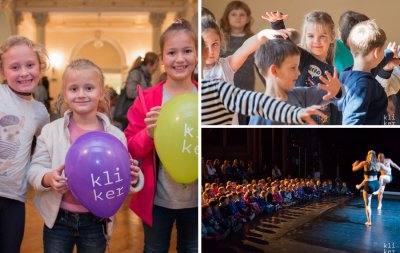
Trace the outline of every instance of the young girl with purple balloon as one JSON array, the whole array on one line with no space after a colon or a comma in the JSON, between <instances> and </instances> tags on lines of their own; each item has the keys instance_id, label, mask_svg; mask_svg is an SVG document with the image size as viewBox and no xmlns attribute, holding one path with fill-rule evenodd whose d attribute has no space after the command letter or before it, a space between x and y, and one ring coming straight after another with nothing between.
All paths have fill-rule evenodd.
<instances>
[{"instance_id":1,"label":"young girl with purple balloon","mask_svg":"<svg viewBox=\"0 0 400 253\"><path fill-rule=\"evenodd\" d=\"M158 158L154 143L154 132L161 108L170 99L181 94L190 93L197 93L197 83L192 80L192 74L197 63L197 35L186 20L178 20L169 26L160 38L160 46L161 52L160 61L164 66L168 79L144 91L138 89L138 97L128 112L128 127L124 130L127 138L129 151L134 158L141 160L141 164L146 180L142 191L133 194L129 207L143 220L144 230L144 252L168 252L172 228L175 221L177 232L177 252L198 252L198 185L197 181L184 185L174 181Z\"/></svg>"},{"instance_id":2,"label":"young girl with purple balloon","mask_svg":"<svg viewBox=\"0 0 400 253\"><path fill-rule=\"evenodd\" d=\"M62 78L62 94L61 99L63 117L45 126L37 140L37 144L28 173L28 180L37 192L33 202L45 222L43 234L44 252L72 252L75 244L79 252L105 252L110 234L115 224L115 215L109 219L97 217L82 205L69 190L68 181L64 174L64 164L67 152L74 141L83 134L94 131L101 131L111 134L126 145L126 139L122 132L111 124L109 118L109 104L104 83L104 77L100 68L89 60L79 59L71 62L67 67ZM132 159L130 169L132 180L131 184L136 185L134 190L140 190L144 181L143 176L138 166L138 162ZM92 185L102 183L95 180ZM89 186L84 185L82 189Z\"/></svg>"}]
</instances>

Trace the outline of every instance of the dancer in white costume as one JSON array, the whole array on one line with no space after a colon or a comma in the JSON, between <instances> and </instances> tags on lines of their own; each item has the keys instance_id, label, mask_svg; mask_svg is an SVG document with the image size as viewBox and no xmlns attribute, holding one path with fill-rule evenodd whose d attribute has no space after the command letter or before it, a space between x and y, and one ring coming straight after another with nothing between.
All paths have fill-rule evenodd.
<instances>
[{"instance_id":1,"label":"dancer in white costume","mask_svg":"<svg viewBox=\"0 0 400 253\"><path fill-rule=\"evenodd\" d=\"M392 180L392 174L391 176L392 167L395 168L400 171L400 167L390 159L385 157L383 153L379 153L378 156L378 161L384 165L385 166L381 166L380 173L379 181L381 186L380 187L378 194L378 205L377 209L381 209L382 207L383 192L384 192L386 184L390 183Z\"/></svg>"}]
</instances>

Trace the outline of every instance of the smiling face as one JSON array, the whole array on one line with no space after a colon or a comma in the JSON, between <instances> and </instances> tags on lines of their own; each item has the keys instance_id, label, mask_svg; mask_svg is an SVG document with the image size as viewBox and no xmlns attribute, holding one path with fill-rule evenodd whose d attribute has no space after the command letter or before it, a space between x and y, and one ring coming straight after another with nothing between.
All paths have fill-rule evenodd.
<instances>
[{"instance_id":1,"label":"smiling face","mask_svg":"<svg viewBox=\"0 0 400 253\"><path fill-rule=\"evenodd\" d=\"M286 91L291 90L293 89L300 73L299 69L300 55L293 55L291 56L287 56L284 60L280 67L275 66L274 76L275 76L277 84L280 88Z\"/></svg>"},{"instance_id":2,"label":"smiling face","mask_svg":"<svg viewBox=\"0 0 400 253\"><path fill-rule=\"evenodd\" d=\"M320 60L326 63L326 59L328 54L329 46L334 42L334 38L330 35L323 25L316 23L311 23L307 25L305 38L306 46L307 51Z\"/></svg>"},{"instance_id":3,"label":"smiling face","mask_svg":"<svg viewBox=\"0 0 400 253\"><path fill-rule=\"evenodd\" d=\"M37 85L39 81L40 73L40 66L37 54L29 47L25 44L21 44L12 47L5 52L2 56L2 73L7 80L8 85L14 90L20 92L31 93L32 91Z\"/></svg>"},{"instance_id":4,"label":"smiling face","mask_svg":"<svg viewBox=\"0 0 400 253\"><path fill-rule=\"evenodd\" d=\"M179 30L170 33L166 39L162 51L162 55L161 60L166 72L169 79L176 81L191 81L191 76L197 63L197 54L195 42L190 34L183 30Z\"/></svg>"},{"instance_id":5,"label":"smiling face","mask_svg":"<svg viewBox=\"0 0 400 253\"><path fill-rule=\"evenodd\" d=\"M82 115L96 114L100 101L104 95L104 90L101 85L99 74L95 69L89 69L73 70L66 70L69 72L65 76L63 86L64 84L63 91L64 101L72 111L72 112L77 114Z\"/></svg>"}]
</instances>

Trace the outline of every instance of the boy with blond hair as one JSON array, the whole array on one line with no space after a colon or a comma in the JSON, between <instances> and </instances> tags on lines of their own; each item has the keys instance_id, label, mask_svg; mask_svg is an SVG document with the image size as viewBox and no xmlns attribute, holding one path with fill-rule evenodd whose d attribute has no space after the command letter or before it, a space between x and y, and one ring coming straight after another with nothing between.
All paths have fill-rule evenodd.
<instances>
[{"instance_id":1,"label":"boy with blond hair","mask_svg":"<svg viewBox=\"0 0 400 253\"><path fill-rule=\"evenodd\" d=\"M387 100L385 92L383 88L375 78L375 72L380 70L389 61L393 58L393 52L388 53L384 57L384 47L386 40L386 33L378 26L374 20L367 20L356 25L351 31L347 42L349 46L354 59L354 64L352 70L347 70L341 73L340 79L346 90L346 94L342 102L341 107L343 111L343 125L382 125L384 122L384 116L387 106Z\"/></svg>"}]
</instances>

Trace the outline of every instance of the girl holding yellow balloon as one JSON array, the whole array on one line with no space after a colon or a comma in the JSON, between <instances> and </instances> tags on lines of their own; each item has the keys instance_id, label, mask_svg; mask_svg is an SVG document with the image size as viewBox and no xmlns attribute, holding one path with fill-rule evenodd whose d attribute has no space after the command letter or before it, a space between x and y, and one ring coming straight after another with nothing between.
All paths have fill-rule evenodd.
<instances>
[{"instance_id":1,"label":"girl holding yellow balloon","mask_svg":"<svg viewBox=\"0 0 400 253\"><path fill-rule=\"evenodd\" d=\"M133 194L129 207L143 220L145 237L144 252L168 252L171 232L174 222L176 222L177 234L177 252L198 252L198 220L197 205L198 201L197 170L197 83L192 80L192 74L197 63L197 35L186 20L177 20L161 35L160 42L161 55L160 62L164 65L167 76L167 80L143 91L138 86L138 97L127 113L129 124L125 131L129 151L132 157L141 161L141 167L145 177L144 188L139 192Z\"/></svg>"}]
</instances>

